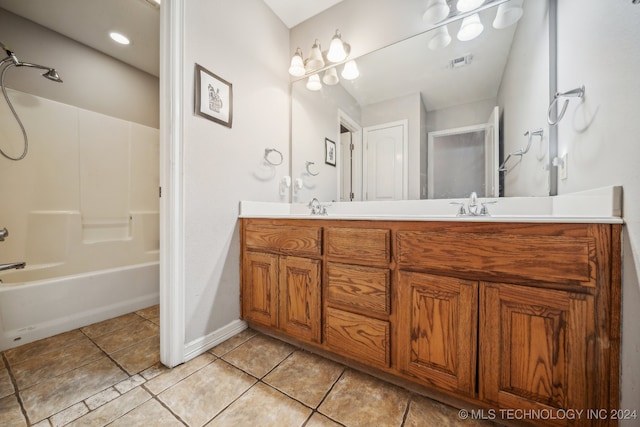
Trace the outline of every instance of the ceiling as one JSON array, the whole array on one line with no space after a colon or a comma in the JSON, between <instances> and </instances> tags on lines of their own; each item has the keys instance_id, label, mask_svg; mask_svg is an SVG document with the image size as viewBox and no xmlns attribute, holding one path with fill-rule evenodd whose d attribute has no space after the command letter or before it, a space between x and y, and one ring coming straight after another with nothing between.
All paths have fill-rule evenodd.
<instances>
[{"instance_id":1,"label":"ceiling","mask_svg":"<svg viewBox=\"0 0 640 427\"><path fill-rule=\"evenodd\" d=\"M141 0L0 0L0 7L48 28L153 75L159 76L159 39L160 29L159 8L153 5L153 1ZM263 0L286 25L290 28L305 20L342 1L343 0ZM118 45L109 38L109 32L115 30L127 35L133 41L129 46ZM10 44L9 40L1 40Z\"/></svg>"}]
</instances>

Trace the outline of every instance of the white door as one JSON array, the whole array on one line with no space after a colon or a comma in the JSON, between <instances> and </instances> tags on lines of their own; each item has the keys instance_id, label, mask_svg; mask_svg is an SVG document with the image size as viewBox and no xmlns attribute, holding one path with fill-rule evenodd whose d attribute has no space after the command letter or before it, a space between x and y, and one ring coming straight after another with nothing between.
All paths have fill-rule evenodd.
<instances>
[{"instance_id":1,"label":"white door","mask_svg":"<svg viewBox=\"0 0 640 427\"><path fill-rule=\"evenodd\" d=\"M340 201L352 201L354 197L352 188L353 180L353 151L352 136L351 132L345 132L340 135L340 148L341 152L340 173Z\"/></svg>"},{"instance_id":2,"label":"white door","mask_svg":"<svg viewBox=\"0 0 640 427\"><path fill-rule=\"evenodd\" d=\"M407 160L408 120L400 121L363 128L364 156L364 168L365 200L398 200L407 199L408 193L408 173Z\"/></svg>"},{"instance_id":3,"label":"white door","mask_svg":"<svg viewBox=\"0 0 640 427\"><path fill-rule=\"evenodd\" d=\"M499 111L499 107L495 106L486 124L485 141L485 181L486 197L499 197Z\"/></svg>"}]
</instances>

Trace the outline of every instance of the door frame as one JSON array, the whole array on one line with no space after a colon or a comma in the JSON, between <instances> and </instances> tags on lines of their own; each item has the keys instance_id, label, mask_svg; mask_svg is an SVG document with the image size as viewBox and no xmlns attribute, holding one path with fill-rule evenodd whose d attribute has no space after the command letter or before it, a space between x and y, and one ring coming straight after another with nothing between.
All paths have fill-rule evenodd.
<instances>
[{"instance_id":1,"label":"door frame","mask_svg":"<svg viewBox=\"0 0 640 427\"><path fill-rule=\"evenodd\" d=\"M340 127L341 125L348 129L352 135L352 144L354 144L353 156L354 161L352 164L352 191L354 195L353 201L359 201L363 200L363 159L362 155L363 151L363 127L359 124L344 111L338 108L338 136L340 133ZM337 191L338 201L340 196L342 183L340 177L340 173L338 173L337 182ZM337 161L340 162L342 161L338 156Z\"/></svg>"}]
</instances>

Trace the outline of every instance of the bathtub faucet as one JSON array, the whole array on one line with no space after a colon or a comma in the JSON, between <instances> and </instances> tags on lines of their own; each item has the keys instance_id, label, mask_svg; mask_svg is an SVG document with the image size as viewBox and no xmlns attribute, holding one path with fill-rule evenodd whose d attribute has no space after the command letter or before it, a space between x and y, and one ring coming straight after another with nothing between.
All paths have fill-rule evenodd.
<instances>
[{"instance_id":1,"label":"bathtub faucet","mask_svg":"<svg viewBox=\"0 0 640 427\"><path fill-rule=\"evenodd\" d=\"M6 228L2 228L4 229L0 230L0 241L4 241L6 237L8 237L9 234L7 229Z\"/></svg>"},{"instance_id":2,"label":"bathtub faucet","mask_svg":"<svg viewBox=\"0 0 640 427\"><path fill-rule=\"evenodd\" d=\"M25 268L26 264L25 262L18 262L14 263L0 264L0 271L14 269L21 269Z\"/></svg>"}]
</instances>

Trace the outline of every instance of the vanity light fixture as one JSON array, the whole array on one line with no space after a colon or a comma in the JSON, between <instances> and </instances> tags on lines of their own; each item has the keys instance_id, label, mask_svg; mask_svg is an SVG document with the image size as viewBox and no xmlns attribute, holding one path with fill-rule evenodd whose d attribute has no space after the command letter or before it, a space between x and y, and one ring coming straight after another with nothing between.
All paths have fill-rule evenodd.
<instances>
[{"instance_id":1,"label":"vanity light fixture","mask_svg":"<svg viewBox=\"0 0 640 427\"><path fill-rule=\"evenodd\" d=\"M319 69L325 66L325 64L320 46L318 40L316 39L313 46L312 46L310 54L308 59L305 64L305 68L306 72L311 72Z\"/></svg>"},{"instance_id":2,"label":"vanity light fixture","mask_svg":"<svg viewBox=\"0 0 640 427\"><path fill-rule=\"evenodd\" d=\"M110 32L109 35L111 39L120 44L125 45L129 45L130 41L127 37L120 33L116 32Z\"/></svg>"},{"instance_id":3,"label":"vanity light fixture","mask_svg":"<svg viewBox=\"0 0 640 427\"><path fill-rule=\"evenodd\" d=\"M339 81L339 80L335 66L331 68L327 69L324 73L322 80L323 83L329 86L336 85Z\"/></svg>"},{"instance_id":4,"label":"vanity light fixture","mask_svg":"<svg viewBox=\"0 0 640 427\"><path fill-rule=\"evenodd\" d=\"M430 0L427 4L427 8L423 16L423 22L429 25L433 25L444 20L448 16L450 12L450 8L446 1L447 0Z\"/></svg>"},{"instance_id":5,"label":"vanity light fixture","mask_svg":"<svg viewBox=\"0 0 640 427\"><path fill-rule=\"evenodd\" d=\"M437 28L434 32L434 34L428 43L428 47L432 50L437 50L445 47L449 45L452 39L449 33L447 25L442 26Z\"/></svg>"},{"instance_id":6,"label":"vanity light fixture","mask_svg":"<svg viewBox=\"0 0 640 427\"><path fill-rule=\"evenodd\" d=\"M516 23L522 16L524 11L522 7L523 3L523 0L512 0L508 2L499 5L497 11L496 16L493 22L493 27L497 29L503 29L508 27Z\"/></svg>"},{"instance_id":7,"label":"vanity light fixture","mask_svg":"<svg viewBox=\"0 0 640 427\"><path fill-rule=\"evenodd\" d=\"M343 70L341 74L344 79L348 80L352 80L356 79L359 75L359 71L356 63L355 60L351 60L346 63L345 64Z\"/></svg>"},{"instance_id":8,"label":"vanity light fixture","mask_svg":"<svg viewBox=\"0 0 640 427\"><path fill-rule=\"evenodd\" d=\"M318 74L314 74L309 76L307 81L306 88L309 90L314 91L318 91L322 88L322 84L320 80L320 78Z\"/></svg>"},{"instance_id":9,"label":"vanity light fixture","mask_svg":"<svg viewBox=\"0 0 640 427\"><path fill-rule=\"evenodd\" d=\"M301 49L297 48L296 52L292 58L289 70L289 74L296 77L302 77L305 73L305 68Z\"/></svg>"},{"instance_id":10,"label":"vanity light fixture","mask_svg":"<svg viewBox=\"0 0 640 427\"><path fill-rule=\"evenodd\" d=\"M484 0L458 0L457 3L456 7L458 11L463 12L468 12L476 9L481 6L484 2Z\"/></svg>"},{"instance_id":11,"label":"vanity light fixture","mask_svg":"<svg viewBox=\"0 0 640 427\"><path fill-rule=\"evenodd\" d=\"M337 30L331 41L329 49L326 56L328 60L333 63L343 62L348 56L350 52L350 45L342 41L340 32Z\"/></svg>"},{"instance_id":12,"label":"vanity light fixture","mask_svg":"<svg viewBox=\"0 0 640 427\"><path fill-rule=\"evenodd\" d=\"M477 13L466 17L462 21L461 27L457 35L458 40L463 41L469 41L474 39L480 35L483 32L484 28Z\"/></svg>"}]
</instances>

